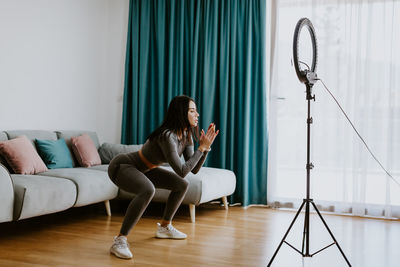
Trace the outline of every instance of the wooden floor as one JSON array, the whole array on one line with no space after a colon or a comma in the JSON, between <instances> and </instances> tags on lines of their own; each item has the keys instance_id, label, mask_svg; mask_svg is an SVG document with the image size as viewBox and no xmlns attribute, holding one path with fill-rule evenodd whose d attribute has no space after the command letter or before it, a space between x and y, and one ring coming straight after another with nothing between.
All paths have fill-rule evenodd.
<instances>
[{"instance_id":1,"label":"wooden floor","mask_svg":"<svg viewBox=\"0 0 400 267\"><path fill-rule=\"evenodd\" d=\"M94 205L13 223L0 223L0 266L215 266L266 266L294 216L294 212L255 207L244 209L240 207L232 207L227 211L218 205L209 205L196 208L196 223L190 223L188 207L181 207L173 224L180 230L188 234L187 240L161 240L154 238L156 223L162 212L162 204L152 204L128 238L134 255L134 260L120 260L109 254L109 249L114 235L118 233L123 217L123 209L119 210L114 205L112 218L107 217L101 205ZM400 222L395 221L338 216L323 214L324 218L353 266L367 267L400 266ZM337 247L332 246L311 258L303 258L295 251L284 243L272 265L281 267L308 266L347 266ZM331 243L330 237L317 215L311 214L310 251L312 253ZM303 223L303 215L300 215L287 240L301 250Z\"/></svg>"}]
</instances>

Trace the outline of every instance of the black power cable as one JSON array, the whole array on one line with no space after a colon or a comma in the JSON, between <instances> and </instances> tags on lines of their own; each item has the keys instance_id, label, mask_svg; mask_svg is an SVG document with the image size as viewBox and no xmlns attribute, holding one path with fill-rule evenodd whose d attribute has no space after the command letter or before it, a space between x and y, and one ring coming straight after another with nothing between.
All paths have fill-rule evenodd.
<instances>
[{"instance_id":1,"label":"black power cable","mask_svg":"<svg viewBox=\"0 0 400 267\"><path fill-rule=\"evenodd\" d=\"M386 169L377 158L371 150L364 139L360 134L346 113L338 101L332 93L325 84L321 78L317 78L317 80L321 81L322 84L325 89L330 95L338 106L341 111L357 135L363 143L366 148L373 158L380 166L384 171L394 182L400 186L400 184Z\"/></svg>"}]
</instances>

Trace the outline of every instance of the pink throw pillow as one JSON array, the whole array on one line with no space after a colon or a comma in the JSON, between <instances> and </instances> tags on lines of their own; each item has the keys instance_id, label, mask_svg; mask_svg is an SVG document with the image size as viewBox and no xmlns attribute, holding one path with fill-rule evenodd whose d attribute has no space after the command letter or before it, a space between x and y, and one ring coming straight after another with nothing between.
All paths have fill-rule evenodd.
<instances>
[{"instance_id":1,"label":"pink throw pillow","mask_svg":"<svg viewBox=\"0 0 400 267\"><path fill-rule=\"evenodd\" d=\"M1 142L0 143L0 152L10 166L16 174L34 174L47 171L48 170L46 166L31 143L26 136L19 136L17 138Z\"/></svg>"},{"instance_id":2,"label":"pink throw pillow","mask_svg":"<svg viewBox=\"0 0 400 267\"><path fill-rule=\"evenodd\" d=\"M92 140L88 134L83 134L80 136L72 137L71 139L71 143L72 149L76 158L80 165L80 166L87 167L93 166L101 164L101 160L98 152Z\"/></svg>"}]
</instances>

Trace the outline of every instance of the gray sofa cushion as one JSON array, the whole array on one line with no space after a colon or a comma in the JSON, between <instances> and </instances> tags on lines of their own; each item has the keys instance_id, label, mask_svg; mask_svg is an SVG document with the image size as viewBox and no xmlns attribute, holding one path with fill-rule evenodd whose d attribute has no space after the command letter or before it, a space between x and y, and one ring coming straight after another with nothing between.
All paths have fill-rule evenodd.
<instances>
[{"instance_id":1,"label":"gray sofa cushion","mask_svg":"<svg viewBox=\"0 0 400 267\"><path fill-rule=\"evenodd\" d=\"M89 167L89 169L98 170L108 172L108 166L110 165L106 164L102 164L104 165L98 165ZM84 167L79 167L82 168L87 169Z\"/></svg>"},{"instance_id":2,"label":"gray sofa cushion","mask_svg":"<svg viewBox=\"0 0 400 267\"><path fill-rule=\"evenodd\" d=\"M43 130L13 130L4 132L7 134L9 140L24 135L30 140L35 150L36 150L35 139L53 140L57 140L57 136L55 132ZM10 166L11 165L5 164L5 159L0 159L0 161L4 162L4 164L10 172L10 173L14 173L14 172Z\"/></svg>"},{"instance_id":3,"label":"gray sofa cushion","mask_svg":"<svg viewBox=\"0 0 400 267\"><path fill-rule=\"evenodd\" d=\"M198 205L225 196L229 196L234 192L236 185L236 177L234 173L229 170L207 167L202 167L197 174L189 173L185 178L189 183L189 188L182 203L185 204L191 204ZM170 192L169 190L161 189L157 189L153 201L162 202L166 202ZM135 195L120 189L120 197L125 198L131 198ZM162 166L160 167L174 172L171 167Z\"/></svg>"},{"instance_id":4,"label":"gray sofa cushion","mask_svg":"<svg viewBox=\"0 0 400 267\"><path fill-rule=\"evenodd\" d=\"M79 164L75 156L71 147L71 138L77 136L79 136L85 133L89 135L94 143L97 149L100 147L99 140L97 135L96 132L87 131L75 130L63 130L61 131L56 131L56 136L57 134L58 139L64 139L70 152L70 154L73 160L73 167L79 166Z\"/></svg>"},{"instance_id":5,"label":"gray sofa cushion","mask_svg":"<svg viewBox=\"0 0 400 267\"><path fill-rule=\"evenodd\" d=\"M139 151L141 149L142 145L127 145L119 144L103 143L99 149L100 159L101 157L102 164L109 164L112 159L117 155L123 153L127 153Z\"/></svg>"},{"instance_id":6,"label":"gray sofa cushion","mask_svg":"<svg viewBox=\"0 0 400 267\"><path fill-rule=\"evenodd\" d=\"M45 176L50 176L64 178L68 179L72 181L76 184L78 191L78 195L77 200L74 206L78 207L103 201L112 199L116 197L118 193L118 189L112 182L109 178L107 172L86 168L63 168L59 169L52 169L46 172L39 174Z\"/></svg>"},{"instance_id":7,"label":"gray sofa cushion","mask_svg":"<svg viewBox=\"0 0 400 267\"><path fill-rule=\"evenodd\" d=\"M24 135L30 140L35 148L36 149L35 143L35 139L53 140L57 140L57 136L55 132L42 130L14 130L10 131L6 131L7 135L8 135L8 139L13 139L19 136Z\"/></svg>"},{"instance_id":8,"label":"gray sofa cushion","mask_svg":"<svg viewBox=\"0 0 400 267\"><path fill-rule=\"evenodd\" d=\"M89 131L71 130L64 130L60 131L56 131L56 132L58 139L59 139L63 138L69 146L71 137L78 136L79 136L85 133L89 135L94 143L97 149L101 146L100 145L98 137L96 132Z\"/></svg>"},{"instance_id":9,"label":"gray sofa cushion","mask_svg":"<svg viewBox=\"0 0 400 267\"><path fill-rule=\"evenodd\" d=\"M18 220L65 210L73 206L77 197L77 189L74 183L66 179L60 179L38 175L20 175L14 174L12 177L14 184L15 195L14 216L14 220Z\"/></svg>"},{"instance_id":10,"label":"gray sofa cushion","mask_svg":"<svg viewBox=\"0 0 400 267\"><path fill-rule=\"evenodd\" d=\"M5 222L12 221L13 217L14 196L13 185L12 180L7 170L2 166L0 166L0 222Z\"/></svg>"}]
</instances>

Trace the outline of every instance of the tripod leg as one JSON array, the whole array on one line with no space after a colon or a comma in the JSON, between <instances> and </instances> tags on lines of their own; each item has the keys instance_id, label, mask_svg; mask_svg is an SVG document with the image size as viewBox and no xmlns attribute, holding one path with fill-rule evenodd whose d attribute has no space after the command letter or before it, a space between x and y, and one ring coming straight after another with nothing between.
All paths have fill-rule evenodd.
<instances>
[{"instance_id":1,"label":"tripod leg","mask_svg":"<svg viewBox=\"0 0 400 267\"><path fill-rule=\"evenodd\" d=\"M313 206L323 223L325 227L334 241L338 248L348 265L349 266L351 267L351 265L349 261L342 250L340 246L336 240L333 234L329 228L327 224L323 218L314 202L311 202Z\"/></svg>"},{"instance_id":2,"label":"tripod leg","mask_svg":"<svg viewBox=\"0 0 400 267\"><path fill-rule=\"evenodd\" d=\"M271 266L272 263L279 250L281 246L285 240L293 225L301 211L305 203L306 203L304 199L303 202L299 209L298 210L295 216L286 232L277 248L272 257L270 261L267 266L267 267Z\"/></svg>"},{"instance_id":3,"label":"tripod leg","mask_svg":"<svg viewBox=\"0 0 400 267\"><path fill-rule=\"evenodd\" d=\"M303 234L302 249L302 254L305 256L309 256L309 212L310 208L309 205L309 201L307 201L305 209L304 226ZM304 253L304 248L306 244L306 253Z\"/></svg>"}]
</instances>

